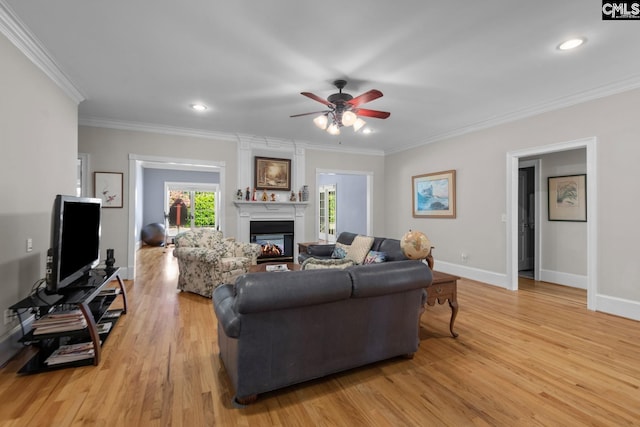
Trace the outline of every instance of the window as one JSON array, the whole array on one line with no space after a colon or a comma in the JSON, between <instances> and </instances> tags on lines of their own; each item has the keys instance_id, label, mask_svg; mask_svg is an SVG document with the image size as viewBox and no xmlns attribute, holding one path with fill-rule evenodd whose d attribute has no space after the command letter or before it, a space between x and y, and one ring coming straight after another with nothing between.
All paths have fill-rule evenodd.
<instances>
[{"instance_id":1,"label":"window","mask_svg":"<svg viewBox=\"0 0 640 427\"><path fill-rule=\"evenodd\" d=\"M165 212L168 216L168 234L172 236L182 231L193 228L220 228L218 217L218 211L219 189L217 184L171 183L165 183L166 195L165 208Z\"/></svg>"}]
</instances>

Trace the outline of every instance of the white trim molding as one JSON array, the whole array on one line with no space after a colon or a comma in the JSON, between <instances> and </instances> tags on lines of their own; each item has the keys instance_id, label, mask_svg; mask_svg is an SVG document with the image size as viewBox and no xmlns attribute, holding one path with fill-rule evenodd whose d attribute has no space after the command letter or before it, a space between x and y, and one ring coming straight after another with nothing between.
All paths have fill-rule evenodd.
<instances>
[{"instance_id":1,"label":"white trim molding","mask_svg":"<svg viewBox=\"0 0 640 427\"><path fill-rule=\"evenodd\" d=\"M44 46L19 18L17 15L4 0L0 0L0 31L30 60L50 79L63 90L65 94L77 104L85 100L85 96L81 92L64 72Z\"/></svg>"}]
</instances>

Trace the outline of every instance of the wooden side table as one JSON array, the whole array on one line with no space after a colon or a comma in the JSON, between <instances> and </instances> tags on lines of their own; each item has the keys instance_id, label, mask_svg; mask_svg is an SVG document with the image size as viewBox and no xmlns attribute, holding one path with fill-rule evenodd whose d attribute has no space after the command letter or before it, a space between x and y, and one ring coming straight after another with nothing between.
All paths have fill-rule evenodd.
<instances>
[{"instance_id":1,"label":"wooden side table","mask_svg":"<svg viewBox=\"0 0 640 427\"><path fill-rule=\"evenodd\" d=\"M432 271L433 278L432 283L427 289L427 306L434 306L437 300L438 304L443 304L447 300L452 312L449 326L451 334L454 338L458 336L458 334L454 332L453 327L458 312L457 291L457 281L460 277L436 271Z\"/></svg>"},{"instance_id":2,"label":"wooden side table","mask_svg":"<svg viewBox=\"0 0 640 427\"><path fill-rule=\"evenodd\" d=\"M299 254L306 253L307 253L307 250L308 246L318 244L323 244L323 242L320 242L316 241L314 242L302 242L298 243L298 250Z\"/></svg>"}]
</instances>

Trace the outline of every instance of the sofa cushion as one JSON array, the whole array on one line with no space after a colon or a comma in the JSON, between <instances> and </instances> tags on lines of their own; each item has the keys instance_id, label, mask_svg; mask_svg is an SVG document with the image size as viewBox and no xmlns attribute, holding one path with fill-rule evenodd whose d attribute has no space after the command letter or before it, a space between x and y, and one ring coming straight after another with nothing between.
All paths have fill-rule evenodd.
<instances>
[{"instance_id":1,"label":"sofa cushion","mask_svg":"<svg viewBox=\"0 0 640 427\"><path fill-rule=\"evenodd\" d=\"M386 261L387 257L387 256L386 252L376 251L371 250L367 255L363 263L364 264L368 264L381 263Z\"/></svg>"},{"instance_id":2,"label":"sofa cushion","mask_svg":"<svg viewBox=\"0 0 640 427\"><path fill-rule=\"evenodd\" d=\"M350 246L342 243L336 242L335 247L331 255L331 258L337 259L341 259L345 258L347 254Z\"/></svg>"},{"instance_id":3,"label":"sofa cushion","mask_svg":"<svg viewBox=\"0 0 640 427\"><path fill-rule=\"evenodd\" d=\"M347 252L346 259L350 259L359 264L363 263L374 241L374 237L358 235L354 239L350 246Z\"/></svg>"},{"instance_id":4,"label":"sofa cushion","mask_svg":"<svg viewBox=\"0 0 640 427\"><path fill-rule=\"evenodd\" d=\"M237 313L244 314L280 310L321 304L350 298L352 291L351 275L344 270L331 270L303 271L294 271L277 273L269 272L246 274L239 277L235 284L236 295L234 309Z\"/></svg>"},{"instance_id":5,"label":"sofa cushion","mask_svg":"<svg viewBox=\"0 0 640 427\"><path fill-rule=\"evenodd\" d=\"M308 258L302 263L301 268L303 270L333 269L334 268L343 269L355 265L354 261L347 259L323 259Z\"/></svg>"},{"instance_id":6,"label":"sofa cushion","mask_svg":"<svg viewBox=\"0 0 640 427\"><path fill-rule=\"evenodd\" d=\"M387 261L392 261L409 260L404 254L400 246L400 241L396 239L387 238L382 241L379 246L377 250L387 253Z\"/></svg>"}]
</instances>

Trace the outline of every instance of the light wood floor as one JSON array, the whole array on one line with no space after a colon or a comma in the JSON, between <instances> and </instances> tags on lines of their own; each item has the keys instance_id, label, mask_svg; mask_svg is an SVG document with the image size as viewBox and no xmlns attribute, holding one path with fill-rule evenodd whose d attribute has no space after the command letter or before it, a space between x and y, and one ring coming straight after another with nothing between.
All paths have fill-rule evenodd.
<instances>
[{"instance_id":1,"label":"light wood floor","mask_svg":"<svg viewBox=\"0 0 640 427\"><path fill-rule=\"evenodd\" d=\"M127 283L130 311L118 324L105 345L101 366L77 368L29 376L15 375L27 356L26 351L0 371L0 425L27 426L233 426L309 425L330 426L608 426L640 425L640 323L586 310L585 291L531 281L523 281L520 291L514 292L463 279L458 286L460 309L456 325L459 338L453 339L448 334L449 306L429 307L422 317L419 350L413 360L394 359L262 395L255 404L239 409L231 404L232 392L217 353L216 321L210 301L197 295L176 292L177 264L170 252L158 247L141 250L137 281Z\"/></svg>"}]
</instances>

